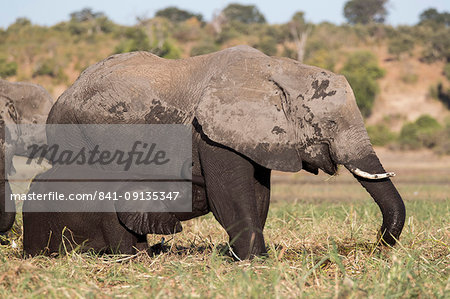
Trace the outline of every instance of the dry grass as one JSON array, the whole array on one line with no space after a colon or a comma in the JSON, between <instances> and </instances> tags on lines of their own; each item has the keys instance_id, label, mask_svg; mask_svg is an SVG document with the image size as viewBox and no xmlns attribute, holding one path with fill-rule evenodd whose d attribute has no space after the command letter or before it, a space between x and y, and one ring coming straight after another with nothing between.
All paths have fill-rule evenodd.
<instances>
[{"instance_id":1,"label":"dry grass","mask_svg":"<svg viewBox=\"0 0 450 299\"><path fill-rule=\"evenodd\" d=\"M450 294L449 266L450 256L449 194L450 168L446 159L431 157L428 176L415 171L396 178L396 183L405 200L407 211L407 220L400 242L395 248L381 249L373 244L381 219L378 208L358 184L345 174L326 181L327 176L274 175L273 200L265 230L266 244L269 250L269 258L234 263L227 253L227 236L211 215L185 222L183 233L173 236L165 236L165 247L158 246L162 236L149 236L149 243L155 247L154 256L142 251L134 256L100 256L90 253L67 253L58 258L38 257L27 259L21 257L20 219L13 235L20 248L0 247L0 297L51 297L107 298L130 297L243 297L258 298L262 297L383 298L448 298ZM397 167L395 153L381 153L386 167L400 173L412 168L404 155L404 168Z\"/></svg>"}]
</instances>

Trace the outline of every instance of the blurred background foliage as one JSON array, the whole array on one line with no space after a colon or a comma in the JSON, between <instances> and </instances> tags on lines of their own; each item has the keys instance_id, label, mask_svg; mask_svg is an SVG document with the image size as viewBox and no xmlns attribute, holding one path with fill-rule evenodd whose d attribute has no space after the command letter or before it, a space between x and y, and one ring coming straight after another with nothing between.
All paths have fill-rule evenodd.
<instances>
[{"instance_id":1,"label":"blurred background foliage","mask_svg":"<svg viewBox=\"0 0 450 299\"><path fill-rule=\"evenodd\" d=\"M341 71L341 72L348 80L353 90L362 115L366 117L370 115L375 99L375 97L379 91L377 80L383 77L386 71L379 67L376 56L372 53L368 51L357 51L350 54Z\"/></svg>"},{"instance_id":2,"label":"blurred background foliage","mask_svg":"<svg viewBox=\"0 0 450 299\"><path fill-rule=\"evenodd\" d=\"M425 65L432 64L439 68L434 71L442 73L441 79L428 87L427 93L430 99L441 102L450 109L450 14L430 8L421 13L417 24L409 26L392 26L383 23L387 15L388 0L349 0L342 9L348 23L338 25L326 22L315 24L308 22L306 14L301 11L295 12L286 24L268 24L256 5L231 4L219 11L207 22L201 14L171 6L157 11L153 17L138 17L134 26L125 26L114 23L103 13L87 8L71 13L68 20L49 27L32 24L27 18L19 18L6 29L0 28L0 77L18 81L32 80L42 84L51 92L55 88L66 89L86 67L113 54L134 51L148 51L164 58L174 59L206 54L235 45L246 44L254 47L269 55L283 56L343 74L347 78L355 93L358 105L364 117L370 117L381 92L380 81L390 70L381 66L386 60L402 62L411 59ZM388 122L373 124L367 128L374 145L387 145L410 149L431 148L441 153L449 153L450 121L435 120L430 116L422 116L413 121L409 121L393 132ZM419 82L422 74L407 68L396 79L399 83L413 86Z\"/></svg>"}]
</instances>

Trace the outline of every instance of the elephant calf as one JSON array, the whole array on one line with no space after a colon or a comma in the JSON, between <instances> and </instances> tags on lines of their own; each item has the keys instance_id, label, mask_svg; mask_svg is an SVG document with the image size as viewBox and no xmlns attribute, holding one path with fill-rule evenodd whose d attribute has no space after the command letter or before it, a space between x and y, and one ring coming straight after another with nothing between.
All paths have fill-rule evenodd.
<instances>
[{"instance_id":1,"label":"elephant calf","mask_svg":"<svg viewBox=\"0 0 450 299\"><path fill-rule=\"evenodd\" d=\"M270 57L251 47L239 46L211 54L179 60L166 60L146 52L138 52L114 55L88 68L54 105L47 120L48 124L191 124L193 132L192 149L193 175L200 178L204 185L194 187L192 213L167 213L169 218L175 217L175 222L160 222L171 230L181 222L210 212L228 233L234 254L239 260L266 254L263 232L269 206L271 170L296 172L302 169L317 174L319 169L334 175L339 164L344 165L370 194L381 209L383 220L381 231L384 243L393 245L401 234L405 217L405 209L402 199L389 178L392 174L385 171L371 145L351 87L344 77L319 68L305 65L291 59ZM157 219L150 213L139 213L125 217L119 213L115 221L113 215L103 216L96 213L71 215L69 219L62 215L31 213L24 217L24 250L33 254L43 247L53 225L69 227L73 233L104 245L103 236L90 236L90 230L98 230L101 217L111 217L111 229L119 235L161 233L154 224ZM84 145L100 139L98 135L76 141ZM56 140L61 141L61 136L48 133L49 144ZM71 144L71 136L63 136L63 143ZM126 246L132 246L135 241L129 241ZM130 247L120 249L128 252Z\"/></svg>"}]
</instances>

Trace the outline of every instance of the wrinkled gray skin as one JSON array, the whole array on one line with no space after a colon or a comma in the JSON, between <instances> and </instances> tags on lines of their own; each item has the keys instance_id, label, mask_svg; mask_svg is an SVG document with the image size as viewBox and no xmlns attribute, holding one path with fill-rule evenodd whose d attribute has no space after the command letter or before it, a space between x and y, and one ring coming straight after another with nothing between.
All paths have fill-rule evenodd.
<instances>
[{"instance_id":1,"label":"wrinkled gray skin","mask_svg":"<svg viewBox=\"0 0 450 299\"><path fill-rule=\"evenodd\" d=\"M15 83L0 79L0 94L2 119L1 120L1 137L0 142L2 146L0 161L1 174L0 189L0 233L9 230L14 221L15 213L5 213L4 189L9 190L9 183L5 182L5 167L5 161L10 161L6 164L12 165L12 159L14 155L26 155L26 150L29 145L34 144L42 144L46 142L45 138L45 132L40 132L29 130L20 130L17 128L16 132L11 132L15 139L9 139L16 142L7 146L8 152L5 154L5 135L4 128L6 123L15 124L45 124L49 112L53 104L53 101L50 95L45 89L38 85L30 83L20 82ZM14 204L10 207L15 209ZM11 172L12 168L6 171Z\"/></svg>"},{"instance_id":2,"label":"wrinkled gray skin","mask_svg":"<svg viewBox=\"0 0 450 299\"><path fill-rule=\"evenodd\" d=\"M25 202L23 206L23 222L28 223L24 227L24 246L26 255L30 255L59 253L64 238L64 246L68 251L77 247L81 250L93 249L97 252L110 253L133 253L135 248L146 249L146 236L134 233L121 224L115 212L98 213L96 218L89 211L94 205L84 206L79 206L79 203L75 202L78 206L78 213L49 213L26 212L32 209L36 210L41 207L46 210L53 207L42 201L34 202ZM61 179L72 179L76 177L86 178L86 168L78 169L74 167L70 169L54 167L44 173L38 175L36 179L43 180L56 178ZM65 195L78 193L81 189L85 193L93 194L98 188L86 182L78 182L78 184L64 184L57 192ZM116 192L121 195L130 190L126 184L110 184L109 192ZM43 185L33 181L29 191L42 194L49 191ZM93 203L101 205L97 209L106 209L105 205L99 201ZM114 202L106 202L112 206ZM100 177L90 173L94 177ZM158 214L165 217L163 213ZM145 183L141 184L145 187Z\"/></svg>"},{"instance_id":3,"label":"wrinkled gray skin","mask_svg":"<svg viewBox=\"0 0 450 299\"><path fill-rule=\"evenodd\" d=\"M12 161L14 155L16 143L19 138L19 132L15 124L17 124L18 116L13 101L0 95L0 174L0 233L6 232L13 225L15 218L15 212L6 212L6 205L8 205L8 211L15 211L15 205L10 201L5 201L4 197L5 191L10 192L10 184L4 180L7 173L11 173L12 163L5 165L4 160ZM6 136L8 136L7 140L11 142L7 143L6 140ZM9 130L5 129L7 124ZM5 168L9 166L9 170Z\"/></svg>"},{"instance_id":4,"label":"wrinkled gray skin","mask_svg":"<svg viewBox=\"0 0 450 299\"><path fill-rule=\"evenodd\" d=\"M53 104L53 100L50 94L42 87L33 83L21 82L10 82L0 79L0 96L8 98L12 100L16 108L18 117L17 122L19 124L45 124L49 112ZM34 144L43 144L47 141L45 139L45 134L29 130L22 132L16 147L16 155L26 155L26 150L29 145Z\"/></svg>"},{"instance_id":5,"label":"wrinkled gray skin","mask_svg":"<svg viewBox=\"0 0 450 299\"><path fill-rule=\"evenodd\" d=\"M229 235L235 255L241 259L265 254L263 231L269 204L271 170L296 172L302 169L315 174L321 169L329 174L334 174L339 163L350 169L356 167L369 173L381 173L385 172L371 145L352 91L345 77L288 59L269 57L250 47L240 46L207 55L181 60L165 60L146 52L139 52L114 55L87 69L79 78L57 101L49 114L48 123L142 123L155 124L162 123L193 124L193 175L203 178L205 187L193 187L193 213L167 214L167 219L155 218L149 213L118 215L123 226L140 235L151 233L177 232L181 230L180 222L211 211ZM382 231L385 243L393 245L400 234L404 223L405 211L402 199L389 179L373 181L355 177L378 203L383 215ZM44 218L33 214L34 220L23 225L38 225ZM56 132L47 132L50 143ZM92 140L101 140L100 136L86 136ZM104 216L93 213L92 220Z\"/></svg>"}]
</instances>

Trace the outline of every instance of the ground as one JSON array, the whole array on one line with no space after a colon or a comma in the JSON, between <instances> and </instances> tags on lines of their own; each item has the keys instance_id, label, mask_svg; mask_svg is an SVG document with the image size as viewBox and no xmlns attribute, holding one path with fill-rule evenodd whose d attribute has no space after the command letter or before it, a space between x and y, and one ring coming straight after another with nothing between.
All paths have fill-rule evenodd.
<instances>
[{"instance_id":1,"label":"ground","mask_svg":"<svg viewBox=\"0 0 450 299\"><path fill-rule=\"evenodd\" d=\"M399 59L395 59L383 45L376 47L372 47L368 49L376 54L380 66L386 70L385 76L379 80L380 92L376 99L373 109L372 115L367 119L367 124L371 125L383 122L390 126L391 130L399 132L405 121L414 121L423 114L428 114L442 123L450 115L450 111L445 107L443 103L435 99L430 96L430 88L437 86L438 82L444 83L444 86L448 86L448 81L443 74L444 63L440 61L428 64L420 61L418 58L422 49L416 49L414 56L402 55Z\"/></svg>"},{"instance_id":2,"label":"ground","mask_svg":"<svg viewBox=\"0 0 450 299\"><path fill-rule=\"evenodd\" d=\"M396 152L376 149L386 169L397 173L394 181L405 201L407 212L406 222L399 244L392 248L380 248L374 245L376 232L381 223L381 213L369 196L344 168L338 176L330 177L324 174L314 176L302 172L295 174L273 173L272 202L265 230L266 244L269 251L269 258L234 263L226 252L227 236L211 215L183 223L184 231L174 236L165 236L164 246L160 246L161 236L149 236L148 240L154 249L154 256L143 251L133 256L98 256L94 254L71 252L57 258L39 257L23 259L21 255L21 221L20 216L12 234L19 247L0 246L0 297L51 297L107 298L130 297L202 297L237 298L244 297L259 298L263 297L378 298L449 298L450 292L450 232L450 197L450 157L439 157L429 152Z\"/></svg>"}]
</instances>

